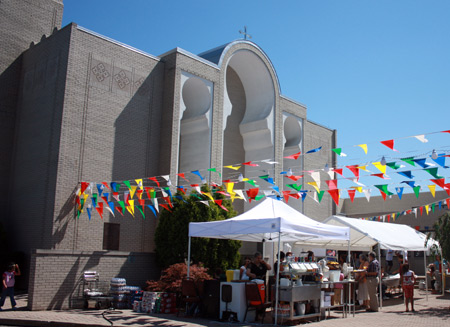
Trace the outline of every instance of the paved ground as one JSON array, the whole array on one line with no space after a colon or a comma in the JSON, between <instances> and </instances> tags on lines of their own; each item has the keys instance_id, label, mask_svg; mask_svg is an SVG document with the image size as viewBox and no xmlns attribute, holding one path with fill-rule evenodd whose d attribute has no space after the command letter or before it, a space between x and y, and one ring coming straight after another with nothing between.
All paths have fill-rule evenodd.
<instances>
[{"instance_id":1,"label":"paved ground","mask_svg":"<svg viewBox=\"0 0 450 327\"><path fill-rule=\"evenodd\" d=\"M140 313L136 313L130 310L118 310L111 313L99 310L38 311L27 311L27 295L17 295L18 311L11 311L8 299L0 315L0 325L25 326L58 326L65 327L74 326L78 327L99 326L116 326L120 327L139 326L187 326L191 327L202 326L226 326L231 324L204 319L180 317L170 314L149 315ZM404 312L405 308L402 299L391 299L384 302L384 307L380 312L374 313L362 311L357 311L355 317L341 318L341 313L332 311L329 319L309 323L310 327L317 326L323 327L330 326L336 327L361 326L365 325L372 326L389 327L393 326L422 327L450 326L450 294L447 292L445 296L429 294L427 303L425 291L415 290L415 306L416 312ZM234 323L235 326L250 326L261 325L256 323L244 324ZM267 316L266 325L270 325L271 318Z\"/></svg>"}]
</instances>

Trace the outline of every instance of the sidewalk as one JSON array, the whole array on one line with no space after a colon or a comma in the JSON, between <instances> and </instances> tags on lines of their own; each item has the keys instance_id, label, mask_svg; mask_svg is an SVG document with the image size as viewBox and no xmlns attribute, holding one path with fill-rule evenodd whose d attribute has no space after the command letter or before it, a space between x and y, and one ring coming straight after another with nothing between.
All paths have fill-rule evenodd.
<instances>
[{"instance_id":1,"label":"sidewalk","mask_svg":"<svg viewBox=\"0 0 450 327\"><path fill-rule=\"evenodd\" d=\"M17 295L17 311L10 310L9 298L0 314L0 325L23 326L59 326L66 327L113 326L117 327L142 326L187 326L191 327L204 326L227 326L231 324L199 318L187 318L182 316L178 317L172 314L165 314L151 315L133 312L132 310L118 310L110 312L99 310L76 310L54 311L27 311L27 295ZM383 302L383 309L376 313L357 311L355 317L351 315L347 318L341 318L340 312L331 312L331 318L308 324L312 326L321 326L345 327L357 325L388 327L402 325L409 327L425 327L450 326L450 294L443 295L428 294L428 303L426 299L426 292L415 289L415 312L404 312L405 307L401 299L391 299ZM261 326L260 324L252 323L243 324L233 323L234 326ZM266 319L266 325L270 325L271 319Z\"/></svg>"}]
</instances>

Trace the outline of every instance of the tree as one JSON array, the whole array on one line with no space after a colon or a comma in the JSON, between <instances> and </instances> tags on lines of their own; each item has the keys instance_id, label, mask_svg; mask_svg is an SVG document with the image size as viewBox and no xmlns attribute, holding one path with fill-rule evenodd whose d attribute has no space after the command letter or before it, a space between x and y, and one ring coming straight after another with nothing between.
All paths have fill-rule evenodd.
<instances>
[{"instance_id":1,"label":"tree","mask_svg":"<svg viewBox=\"0 0 450 327\"><path fill-rule=\"evenodd\" d=\"M188 245L188 226L190 222L201 222L222 220L236 216L236 212L232 207L231 200L224 200L223 194L215 193L221 189L213 189L212 192L207 188L203 186L202 191L204 192L213 193L214 198L223 200L222 204L228 211L224 210L214 203L209 200L209 206L201 202L209 199L204 195L194 192L189 196L185 196L179 193L173 200L173 207L170 212L165 210L160 213L158 226L155 233L156 255L159 265L164 268L176 263L182 263L187 259ZM201 263L208 268L210 272L214 272L217 268L226 269L239 267L240 256L238 251L241 245L241 241L203 238L191 238L191 260L195 263Z\"/></svg>"},{"instance_id":2,"label":"tree","mask_svg":"<svg viewBox=\"0 0 450 327\"><path fill-rule=\"evenodd\" d=\"M440 245L442 250L442 254L444 258L450 258L450 212L443 215L435 222L433 226L434 230L434 239L438 241ZM431 233L428 233L428 238L432 237Z\"/></svg>"}]
</instances>

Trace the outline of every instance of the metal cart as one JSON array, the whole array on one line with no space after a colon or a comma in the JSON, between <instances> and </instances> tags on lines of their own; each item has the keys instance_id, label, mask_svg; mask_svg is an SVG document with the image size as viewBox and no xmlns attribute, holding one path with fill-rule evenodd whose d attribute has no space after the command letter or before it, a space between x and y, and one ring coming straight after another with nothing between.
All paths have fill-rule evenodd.
<instances>
[{"instance_id":1,"label":"metal cart","mask_svg":"<svg viewBox=\"0 0 450 327\"><path fill-rule=\"evenodd\" d=\"M104 309L112 307L112 302L113 298L107 295L107 284L100 282L99 274L95 271L85 271L83 274L83 285L84 307L86 309Z\"/></svg>"}]
</instances>

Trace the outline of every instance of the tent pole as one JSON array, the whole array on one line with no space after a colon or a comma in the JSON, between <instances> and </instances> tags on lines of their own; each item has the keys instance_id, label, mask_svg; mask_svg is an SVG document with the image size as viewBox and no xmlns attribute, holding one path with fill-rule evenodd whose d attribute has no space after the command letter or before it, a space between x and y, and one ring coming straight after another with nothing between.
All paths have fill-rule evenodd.
<instances>
[{"instance_id":1,"label":"tent pole","mask_svg":"<svg viewBox=\"0 0 450 327\"><path fill-rule=\"evenodd\" d=\"M444 297L445 293L444 287L445 281L445 274L443 262L442 249L440 245L439 247L439 251L441 262L440 261L441 273L441 284L442 294ZM439 267L438 268L439 270Z\"/></svg>"},{"instance_id":2,"label":"tent pole","mask_svg":"<svg viewBox=\"0 0 450 327\"><path fill-rule=\"evenodd\" d=\"M280 261L280 256L281 238L281 234L279 231L278 240L278 257L277 255L278 261L276 275L276 284L275 288L276 292L275 301L275 316L274 325L277 325L278 311L279 288L279 274L281 262Z\"/></svg>"},{"instance_id":3,"label":"tent pole","mask_svg":"<svg viewBox=\"0 0 450 327\"><path fill-rule=\"evenodd\" d=\"M426 297L426 301L428 302L428 290L427 275L427 271L426 260L427 250L425 250L424 253L424 264L425 280Z\"/></svg>"},{"instance_id":4,"label":"tent pole","mask_svg":"<svg viewBox=\"0 0 450 327\"><path fill-rule=\"evenodd\" d=\"M379 286L378 284L379 290L379 300L381 310L382 308L382 282L381 265L381 256L380 243L378 243L378 255L380 268L378 273L379 277Z\"/></svg>"},{"instance_id":5,"label":"tent pole","mask_svg":"<svg viewBox=\"0 0 450 327\"><path fill-rule=\"evenodd\" d=\"M188 244L188 254L187 271L187 279L189 279L190 273L190 264L191 248L191 238L189 235Z\"/></svg>"}]
</instances>

